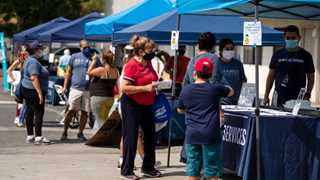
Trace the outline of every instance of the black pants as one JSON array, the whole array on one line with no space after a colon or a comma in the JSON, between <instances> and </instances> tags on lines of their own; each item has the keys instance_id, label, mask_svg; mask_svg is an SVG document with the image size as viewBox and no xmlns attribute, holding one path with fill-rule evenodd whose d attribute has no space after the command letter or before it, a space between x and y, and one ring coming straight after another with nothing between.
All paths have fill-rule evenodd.
<instances>
[{"instance_id":1,"label":"black pants","mask_svg":"<svg viewBox=\"0 0 320 180\"><path fill-rule=\"evenodd\" d=\"M25 121L26 119L27 135L30 135L28 136L34 135L34 126L35 128L35 136L42 136L42 129L43 119L45 108L44 102L41 104L39 104L39 99L38 95L36 91L32 89L23 88L23 92L24 98L26 102L27 107L26 116ZM41 92L43 93L43 97L45 97L46 93L45 92Z\"/></svg>"},{"instance_id":2,"label":"black pants","mask_svg":"<svg viewBox=\"0 0 320 180\"><path fill-rule=\"evenodd\" d=\"M121 100L122 118L123 116L122 125L123 147L123 161L121 169L121 175L133 175L134 163L135 158L136 154L138 133L139 129L139 124L142 129L144 136L144 147L145 155L143 161L142 170L153 170L155 162L155 127L154 122L152 117L151 106L142 106L138 104L127 96L124 94Z\"/></svg>"}]
</instances>

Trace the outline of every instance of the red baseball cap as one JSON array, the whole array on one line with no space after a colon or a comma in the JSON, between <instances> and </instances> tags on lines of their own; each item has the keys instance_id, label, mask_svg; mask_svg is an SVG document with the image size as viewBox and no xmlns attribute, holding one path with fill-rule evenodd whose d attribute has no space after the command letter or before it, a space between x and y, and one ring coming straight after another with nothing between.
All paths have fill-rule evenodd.
<instances>
[{"instance_id":1,"label":"red baseball cap","mask_svg":"<svg viewBox=\"0 0 320 180\"><path fill-rule=\"evenodd\" d=\"M212 74L214 67L214 65L211 59L205 57L200 59L196 62L194 67L196 72L198 72L206 74Z\"/></svg>"}]
</instances>

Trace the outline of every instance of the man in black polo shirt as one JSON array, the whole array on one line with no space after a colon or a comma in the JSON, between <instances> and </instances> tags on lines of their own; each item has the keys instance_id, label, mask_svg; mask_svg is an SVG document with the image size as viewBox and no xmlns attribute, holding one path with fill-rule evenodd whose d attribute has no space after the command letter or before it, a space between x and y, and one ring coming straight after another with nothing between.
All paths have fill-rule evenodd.
<instances>
[{"instance_id":1,"label":"man in black polo shirt","mask_svg":"<svg viewBox=\"0 0 320 180\"><path fill-rule=\"evenodd\" d=\"M286 27L284 31L284 35L286 47L274 53L270 63L269 68L270 68L266 84L266 88L264 100L264 104L269 104L269 94L275 80L275 90L278 96L277 101L277 106L283 106L287 100L291 100L297 98L301 88L307 88L305 99L309 101L314 83L314 76L315 70L312 55L304 49L299 46L299 42L301 38L298 27L291 25Z\"/></svg>"}]
</instances>

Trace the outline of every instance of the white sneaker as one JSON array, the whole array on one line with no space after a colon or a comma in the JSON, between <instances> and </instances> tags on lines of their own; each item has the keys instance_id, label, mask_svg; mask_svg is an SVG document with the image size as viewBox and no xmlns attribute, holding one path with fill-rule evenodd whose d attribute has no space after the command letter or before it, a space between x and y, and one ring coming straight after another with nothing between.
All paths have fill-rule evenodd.
<instances>
[{"instance_id":1,"label":"white sneaker","mask_svg":"<svg viewBox=\"0 0 320 180\"><path fill-rule=\"evenodd\" d=\"M26 139L26 143L29 144L34 142L34 136L27 136Z\"/></svg>"},{"instance_id":2,"label":"white sneaker","mask_svg":"<svg viewBox=\"0 0 320 180\"><path fill-rule=\"evenodd\" d=\"M123 162L123 158L121 156L118 161L118 168L121 168Z\"/></svg>"},{"instance_id":3,"label":"white sneaker","mask_svg":"<svg viewBox=\"0 0 320 180\"><path fill-rule=\"evenodd\" d=\"M37 138L36 136L34 143L36 145L45 144L49 144L52 142L50 140L45 137L39 136Z\"/></svg>"},{"instance_id":4,"label":"white sneaker","mask_svg":"<svg viewBox=\"0 0 320 180\"><path fill-rule=\"evenodd\" d=\"M17 127L19 123L19 117L16 117L14 121L14 123Z\"/></svg>"},{"instance_id":5,"label":"white sneaker","mask_svg":"<svg viewBox=\"0 0 320 180\"><path fill-rule=\"evenodd\" d=\"M24 127L24 124L20 122L19 121L16 125L16 126L21 128Z\"/></svg>"}]
</instances>

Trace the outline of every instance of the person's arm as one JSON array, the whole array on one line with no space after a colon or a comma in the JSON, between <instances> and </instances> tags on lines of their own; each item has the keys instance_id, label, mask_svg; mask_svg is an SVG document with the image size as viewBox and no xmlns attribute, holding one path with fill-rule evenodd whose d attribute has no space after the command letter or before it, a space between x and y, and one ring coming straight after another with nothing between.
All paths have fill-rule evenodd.
<instances>
[{"instance_id":1,"label":"person's arm","mask_svg":"<svg viewBox=\"0 0 320 180\"><path fill-rule=\"evenodd\" d=\"M87 72L89 76L101 77L105 75L106 73L106 72L105 68L100 66L101 67L96 67L97 65L96 66L98 58L97 58L95 54L92 58L92 61L90 65L89 64L88 72Z\"/></svg>"},{"instance_id":2,"label":"person's arm","mask_svg":"<svg viewBox=\"0 0 320 180\"><path fill-rule=\"evenodd\" d=\"M122 92L128 95L136 94L139 93L148 92L152 92L156 90L157 85L152 83L152 84L147 85L143 86L137 86L133 85L133 83L127 80L123 79L121 85Z\"/></svg>"},{"instance_id":3,"label":"person's arm","mask_svg":"<svg viewBox=\"0 0 320 180\"><path fill-rule=\"evenodd\" d=\"M304 99L309 100L311 97L312 90L314 85L315 75L314 73L309 73L311 74L307 74L307 88L306 92L305 97Z\"/></svg>"},{"instance_id":4,"label":"person's arm","mask_svg":"<svg viewBox=\"0 0 320 180\"><path fill-rule=\"evenodd\" d=\"M234 95L234 90L230 85L229 87L228 85L224 87L228 88L229 92L228 91L227 97L230 97Z\"/></svg>"},{"instance_id":5,"label":"person's arm","mask_svg":"<svg viewBox=\"0 0 320 180\"><path fill-rule=\"evenodd\" d=\"M183 82L183 86L185 86L192 83L193 68L194 62L194 58L191 60L190 60L188 65L187 68Z\"/></svg>"},{"instance_id":6,"label":"person's arm","mask_svg":"<svg viewBox=\"0 0 320 180\"><path fill-rule=\"evenodd\" d=\"M270 103L269 95L273 85L275 78L275 69L270 69L267 77L266 86L264 98L264 104L267 105Z\"/></svg>"},{"instance_id":7,"label":"person's arm","mask_svg":"<svg viewBox=\"0 0 320 180\"><path fill-rule=\"evenodd\" d=\"M35 74L31 75L30 79L32 82L33 86L35 89L38 95L39 99L39 104L42 104L43 102L43 95L41 89L40 82L38 76L39 75L33 75Z\"/></svg>"},{"instance_id":8,"label":"person's arm","mask_svg":"<svg viewBox=\"0 0 320 180\"><path fill-rule=\"evenodd\" d=\"M68 64L67 70L64 77L64 83L63 87L62 92L65 92L67 90L69 82L71 78L72 74L72 67L69 65Z\"/></svg>"},{"instance_id":9,"label":"person's arm","mask_svg":"<svg viewBox=\"0 0 320 180\"><path fill-rule=\"evenodd\" d=\"M304 99L307 100L309 100L310 99L314 84L315 76L315 70L313 60L313 58L311 54L308 54L308 55L305 62L306 62L306 67L307 83L307 88Z\"/></svg>"},{"instance_id":10,"label":"person's arm","mask_svg":"<svg viewBox=\"0 0 320 180\"><path fill-rule=\"evenodd\" d=\"M106 73L106 69L103 67L96 67L98 68L94 68L88 71L89 76L101 77L105 75Z\"/></svg>"},{"instance_id":11,"label":"person's arm","mask_svg":"<svg viewBox=\"0 0 320 180\"><path fill-rule=\"evenodd\" d=\"M73 66L74 56L72 55L70 59L68 64L67 69L64 76L64 83L63 87L62 92L65 92L67 90L69 82L72 76L73 70Z\"/></svg>"},{"instance_id":12,"label":"person's arm","mask_svg":"<svg viewBox=\"0 0 320 180\"><path fill-rule=\"evenodd\" d=\"M13 83L15 80L15 76L14 78L12 71L13 73L13 70L21 63L19 62L21 61L18 60L14 61L14 62L7 70L8 74L12 81Z\"/></svg>"}]
</instances>

